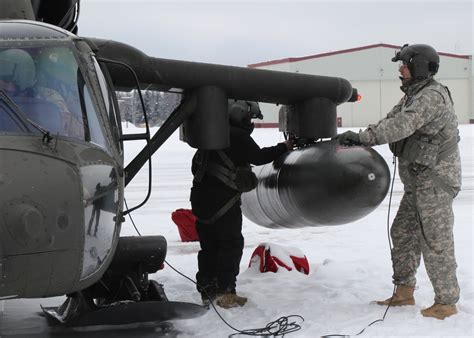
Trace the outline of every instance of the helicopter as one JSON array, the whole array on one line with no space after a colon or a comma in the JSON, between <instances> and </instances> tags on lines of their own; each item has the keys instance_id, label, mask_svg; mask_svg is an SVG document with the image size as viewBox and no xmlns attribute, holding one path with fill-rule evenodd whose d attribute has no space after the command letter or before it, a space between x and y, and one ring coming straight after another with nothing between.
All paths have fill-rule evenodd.
<instances>
[{"instance_id":1,"label":"helicopter","mask_svg":"<svg viewBox=\"0 0 474 338\"><path fill-rule=\"evenodd\" d=\"M318 139L334 137L337 132L336 108L340 103L357 101L357 92L346 79L157 58L149 56L129 45L120 42L77 36L80 0L55 1L41 0L2 0L0 7L0 299L41 298L67 295L66 301L58 307L43 307L45 315L66 326L79 326L157 321L179 318L191 318L206 313L207 309L197 304L168 300L162 284L148 277L163 268L167 247L166 239L162 236L121 237L120 232L124 216L147 202L151 187L143 203L131 208L124 208L125 188L163 143L179 128L184 142L196 149L222 149L229 146L229 127L227 110L229 99L274 103L289 107L283 119L284 131L299 142L301 149L313 145ZM143 88L180 94L180 102L153 136L147 124L144 133L128 134L122 133L120 113L116 92L137 90L139 94ZM147 145L128 164L124 164L124 141L145 140ZM387 191L386 184L379 184L377 192L382 199ZM386 182L388 169L382 168L381 179ZM145 122L147 117L142 100Z\"/></svg>"}]
</instances>

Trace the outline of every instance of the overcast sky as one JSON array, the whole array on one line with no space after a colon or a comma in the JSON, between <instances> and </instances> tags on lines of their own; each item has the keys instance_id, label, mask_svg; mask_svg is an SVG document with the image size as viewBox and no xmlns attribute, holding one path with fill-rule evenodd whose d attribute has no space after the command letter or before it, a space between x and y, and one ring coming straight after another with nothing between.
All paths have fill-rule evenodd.
<instances>
[{"instance_id":1,"label":"overcast sky","mask_svg":"<svg viewBox=\"0 0 474 338\"><path fill-rule=\"evenodd\" d=\"M184 60L242 66L259 62L290 57L297 57L380 43L400 45L407 43L428 43L439 51L458 54L472 54L473 38L473 6L471 0L427 1L382 0L372 1L294 1L263 0L217 1L180 0L168 1L82 0L78 35L117 40L134 46L151 56Z\"/></svg>"}]
</instances>

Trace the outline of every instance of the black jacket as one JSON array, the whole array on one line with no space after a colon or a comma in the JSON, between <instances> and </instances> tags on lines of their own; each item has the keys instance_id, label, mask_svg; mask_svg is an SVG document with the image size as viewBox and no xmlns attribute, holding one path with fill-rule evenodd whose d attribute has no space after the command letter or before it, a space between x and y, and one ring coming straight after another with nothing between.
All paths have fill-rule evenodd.
<instances>
[{"instance_id":1,"label":"black jacket","mask_svg":"<svg viewBox=\"0 0 474 338\"><path fill-rule=\"evenodd\" d=\"M273 161L282 155L287 152L287 147L284 143L280 143L275 146L270 147L260 148L250 135L248 131L231 125L230 130L230 147L223 150L235 166L242 166L250 164L257 165L262 165ZM191 200L193 208L193 213L199 218L207 218L212 216L224 204L238 192L231 188L215 177L206 172L200 182L193 182L193 187L191 193ZM222 165L224 164L218 154L214 151L209 151L209 160ZM192 170L193 175L197 173L198 167L196 158L198 153L197 151L193 159Z\"/></svg>"}]
</instances>

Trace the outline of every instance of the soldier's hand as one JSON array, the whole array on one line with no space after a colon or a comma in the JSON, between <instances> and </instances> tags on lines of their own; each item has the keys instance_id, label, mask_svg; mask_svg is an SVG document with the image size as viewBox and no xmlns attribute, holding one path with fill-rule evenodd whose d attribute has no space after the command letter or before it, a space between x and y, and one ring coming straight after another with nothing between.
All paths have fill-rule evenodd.
<instances>
[{"instance_id":1,"label":"soldier's hand","mask_svg":"<svg viewBox=\"0 0 474 338\"><path fill-rule=\"evenodd\" d=\"M359 134L352 131L347 131L332 138L337 140L339 144L349 146L361 145Z\"/></svg>"}]
</instances>

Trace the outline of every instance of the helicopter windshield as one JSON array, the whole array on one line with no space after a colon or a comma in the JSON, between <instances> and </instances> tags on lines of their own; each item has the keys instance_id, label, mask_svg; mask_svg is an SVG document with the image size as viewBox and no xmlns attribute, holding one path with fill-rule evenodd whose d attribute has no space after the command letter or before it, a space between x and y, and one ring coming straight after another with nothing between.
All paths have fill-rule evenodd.
<instances>
[{"instance_id":1,"label":"helicopter windshield","mask_svg":"<svg viewBox=\"0 0 474 338\"><path fill-rule=\"evenodd\" d=\"M91 141L105 147L105 138L100 128L95 128L98 122L94 106L85 81L72 48L68 46L47 45L39 47L5 48L0 46L0 89L12 100L5 100L0 106L0 132L25 132L25 128L18 119L12 117L11 110L19 110L29 119L36 123L51 134L87 141ZM11 107L9 112L7 101L13 101L16 107ZM38 132L37 128L29 128L27 132Z\"/></svg>"}]
</instances>

